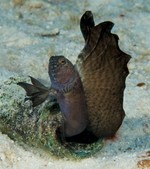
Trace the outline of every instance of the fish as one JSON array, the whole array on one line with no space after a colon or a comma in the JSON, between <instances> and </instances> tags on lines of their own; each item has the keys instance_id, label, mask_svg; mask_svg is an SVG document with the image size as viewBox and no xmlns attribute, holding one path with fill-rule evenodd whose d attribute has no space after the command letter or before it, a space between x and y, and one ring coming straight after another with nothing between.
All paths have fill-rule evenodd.
<instances>
[{"instance_id":1,"label":"fish","mask_svg":"<svg viewBox=\"0 0 150 169\"><path fill-rule=\"evenodd\" d=\"M88 116L86 104L85 99L84 92L80 76L74 65L67 59L63 56L53 56L50 58L49 65L49 74L51 81L51 88L53 88L56 92L56 98L61 110L63 119L63 128L64 136L66 137L70 137L78 134L82 132L87 127L88 121Z\"/></svg>"},{"instance_id":2,"label":"fish","mask_svg":"<svg viewBox=\"0 0 150 169\"><path fill-rule=\"evenodd\" d=\"M127 65L131 57L131 56L125 53L119 48L118 41L119 39L117 35L111 33L114 23L106 21L96 25L95 24L93 15L91 11L86 11L81 18L80 23L80 28L85 41L85 45L78 56L74 66L66 57L61 55L55 56L51 56L49 62L48 71L51 82L50 88L47 88L36 79L30 76L32 84L30 84L23 82L19 82L18 85L24 88L27 96L25 100L31 100L33 104L33 107L39 105L47 99L49 93L53 93L59 105L62 116L62 124L57 132L62 138L69 142L84 142L89 143L97 141L99 138L110 137L114 136L122 124L125 114L123 107L123 100L125 85L125 80L129 73Z\"/></svg>"}]
</instances>

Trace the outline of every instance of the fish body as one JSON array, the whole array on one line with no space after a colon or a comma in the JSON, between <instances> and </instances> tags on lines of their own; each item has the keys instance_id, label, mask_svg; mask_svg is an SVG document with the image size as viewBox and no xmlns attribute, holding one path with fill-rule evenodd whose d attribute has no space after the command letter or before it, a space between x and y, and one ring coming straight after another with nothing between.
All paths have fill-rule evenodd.
<instances>
[{"instance_id":1,"label":"fish body","mask_svg":"<svg viewBox=\"0 0 150 169\"><path fill-rule=\"evenodd\" d=\"M76 135L80 133L87 127L88 121L88 117L86 104L85 99L84 92L81 80L77 70L71 62L63 56L53 56L50 58L49 67L49 73L51 81L51 85L54 90L56 90L56 97L62 114L63 120L63 122L61 128L62 132L65 137L70 137Z\"/></svg>"}]
</instances>

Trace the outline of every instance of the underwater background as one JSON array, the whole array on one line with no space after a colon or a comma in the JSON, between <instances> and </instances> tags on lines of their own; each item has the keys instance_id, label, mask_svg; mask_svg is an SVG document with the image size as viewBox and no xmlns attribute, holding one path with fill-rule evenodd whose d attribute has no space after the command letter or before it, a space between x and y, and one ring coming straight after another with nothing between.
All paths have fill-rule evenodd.
<instances>
[{"instance_id":1,"label":"underwater background","mask_svg":"<svg viewBox=\"0 0 150 169\"><path fill-rule=\"evenodd\" d=\"M150 40L150 5L147 0L124 0L96 0L92 1L88 0L79 1L72 0L68 1L62 0L0 0L0 169L33 168L44 169L53 168L67 169L83 168L101 168L105 169L128 168L150 168L150 48L149 44ZM16 83L20 81L30 82L29 75L38 79L47 86L51 86L48 74L48 61L50 56L55 55L63 55L74 63L77 57L84 45L84 41L81 34L79 26L80 18L86 10L92 10L96 24L108 20L115 23L112 32L118 35L120 39L119 44L122 50L133 57L128 65L130 73L127 79L124 100L124 107L126 114L125 119L114 140L100 140L91 146L80 147L80 145L74 145L70 148L62 146L56 139L54 135L57 125L61 120L60 114L57 110L54 103L49 103L48 101L33 111L29 102L23 103L25 92ZM51 119L51 123L47 123L47 119ZM52 113L47 113L53 108Z\"/></svg>"}]
</instances>

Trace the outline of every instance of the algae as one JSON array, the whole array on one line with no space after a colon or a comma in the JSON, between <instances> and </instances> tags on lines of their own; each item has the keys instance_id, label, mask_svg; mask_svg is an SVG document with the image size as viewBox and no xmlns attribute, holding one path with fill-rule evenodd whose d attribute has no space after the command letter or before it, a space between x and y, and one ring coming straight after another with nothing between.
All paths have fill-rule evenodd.
<instances>
[{"instance_id":1,"label":"algae","mask_svg":"<svg viewBox=\"0 0 150 169\"><path fill-rule=\"evenodd\" d=\"M62 144L56 136L56 129L60 126L61 122L61 113L59 113L59 109L55 99L49 98L46 102L39 106L33 109L30 101L24 102L23 100L24 96L24 92L17 84L18 82L23 81L28 82L29 79L24 77L20 77L14 76L16 77L11 77L5 81L0 86L0 131L5 134L6 134L12 139L16 141L21 144L24 143L30 146L36 147L44 150L54 156L60 158L76 159L80 159L94 155L97 152L101 149L103 144L102 139L96 142L91 144L86 144L68 143Z\"/></svg>"}]
</instances>

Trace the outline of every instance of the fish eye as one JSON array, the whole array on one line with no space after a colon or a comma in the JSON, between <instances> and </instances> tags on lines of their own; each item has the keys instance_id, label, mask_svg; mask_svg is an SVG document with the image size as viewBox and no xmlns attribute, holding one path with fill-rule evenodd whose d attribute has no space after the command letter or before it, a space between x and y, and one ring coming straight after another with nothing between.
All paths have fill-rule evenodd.
<instances>
[{"instance_id":1,"label":"fish eye","mask_svg":"<svg viewBox=\"0 0 150 169\"><path fill-rule=\"evenodd\" d=\"M60 59L59 62L62 66L63 65L66 63L66 60L64 59Z\"/></svg>"}]
</instances>

